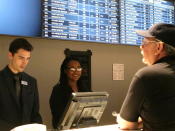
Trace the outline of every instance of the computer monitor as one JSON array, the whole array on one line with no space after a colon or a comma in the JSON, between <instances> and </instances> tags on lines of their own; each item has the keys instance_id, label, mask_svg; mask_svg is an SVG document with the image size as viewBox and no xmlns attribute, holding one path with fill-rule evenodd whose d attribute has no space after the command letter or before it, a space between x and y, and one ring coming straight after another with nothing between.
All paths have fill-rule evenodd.
<instances>
[{"instance_id":1,"label":"computer monitor","mask_svg":"<svg viewBox=\"0 0 175 131\"><path fill-rule=\"evenodd\" d=\"M58 125L58 129L60 130L64 130L74 128L81 128L86 127L93 126L98 124L107 104L107 100L109 95L107 92L75 92L77 93L72 93L72 95L67 106L62 118Z\"/></svg>"}]
</instances>

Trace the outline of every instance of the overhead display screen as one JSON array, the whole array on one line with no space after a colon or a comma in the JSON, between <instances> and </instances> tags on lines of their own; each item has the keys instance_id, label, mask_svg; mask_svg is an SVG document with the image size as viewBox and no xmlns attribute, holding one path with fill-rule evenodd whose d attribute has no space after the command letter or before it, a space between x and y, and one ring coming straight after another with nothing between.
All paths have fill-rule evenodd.
<instances>
[{"instance_id":1,"label":"overhead display screen","mask_svg":"<svg viewBox=\"0 0 175 131\"><path fill-rule=\"evenodd\" d=\"M135 33L135 30L144 29L148 29L152 24L160 22L169 23L174 23L174 2L167 1L161 0L43 0L42 4L43 8L42 36L44 37L60 39L76 40L85 41L105 43L118 44L140 45L142 38Z\"/></svg>"},{"instance_id":2,"label":"overhead display screen","mask_svg":"<svg viewBox=\"0 0 175 131\"><path fill-rule=\"evenodd\" d=\"M34 36L41 37L41 0L0 0L0 34L10 35L29 36L36 37Z\"/></svg>"},{"instance_id":3,"label":"overhead display screen","mask_svg":"<svg viewBox=\"0 0 175 131\"><path fill-rule=\"evenodd\" d=\"M142 40L142 37L138 36L135 31L136 30L145 30L155 23L174 23L175 10L174 9L174 2L172 2L161 0L120 0L120 43L125 44L135 45L140 45Z\"/></svg>"}]
</instances>

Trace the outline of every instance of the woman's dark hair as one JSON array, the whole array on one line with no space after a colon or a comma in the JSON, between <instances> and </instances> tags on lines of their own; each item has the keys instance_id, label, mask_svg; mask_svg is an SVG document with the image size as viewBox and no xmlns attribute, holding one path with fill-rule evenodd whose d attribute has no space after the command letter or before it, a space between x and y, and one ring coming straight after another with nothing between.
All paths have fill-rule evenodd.
<instances>
[{"instance_id":1,"label":"woman's dark hair","mask_svg":"<svg viewBox=\"0 0 175 131\"><path fill-rule=\"evenodd\" d=\"M78 61L80 64L81 66L81 63L79 59L74 57L66 57L63 62L60 69L61 73L60 71L60 77L59 84L62 85L67 85L68 83L68 78L66 73L65 72L65 71L67 68L68 63L71 61ZM78 84L78 87L82 87L82 82L81 75L78 81L77 80Z\"/></svg>"}]
</instances>

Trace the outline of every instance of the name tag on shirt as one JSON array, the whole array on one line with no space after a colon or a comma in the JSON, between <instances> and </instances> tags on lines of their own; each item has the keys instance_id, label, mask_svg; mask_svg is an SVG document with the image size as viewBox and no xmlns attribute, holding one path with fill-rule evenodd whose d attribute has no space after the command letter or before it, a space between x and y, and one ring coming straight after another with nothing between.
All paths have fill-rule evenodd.
<instances>
[{"instance_id":1,"label":"name tag on shirt","mask_svg":"<svg viewBox=\"0 0 175 131\"><path fill-rule=\"evenodd\" d=\"M23 81L22 79L21 84L24 85L28 85L28 82L27 81Z\"/></svg>"}]
</instances>

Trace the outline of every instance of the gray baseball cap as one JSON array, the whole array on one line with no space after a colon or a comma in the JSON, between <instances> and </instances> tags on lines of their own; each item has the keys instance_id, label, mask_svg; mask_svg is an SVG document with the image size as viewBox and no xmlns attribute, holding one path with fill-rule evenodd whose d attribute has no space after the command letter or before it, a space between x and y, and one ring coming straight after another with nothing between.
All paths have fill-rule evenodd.
<instances>
[{"instance_id":1,"label":"gray baseball cap","mask_svg":"<svg viewBox=\"0 0 175 131\"><path fill-rule=\"evenodd\" d=\"M172 46L175 47L175 26L174 24L158 23L159 24L155 24L152 26L147 30L136 30L136 33L144 37L152 37L162 41L163 42Z\"/></svg>"}]
</instances>

